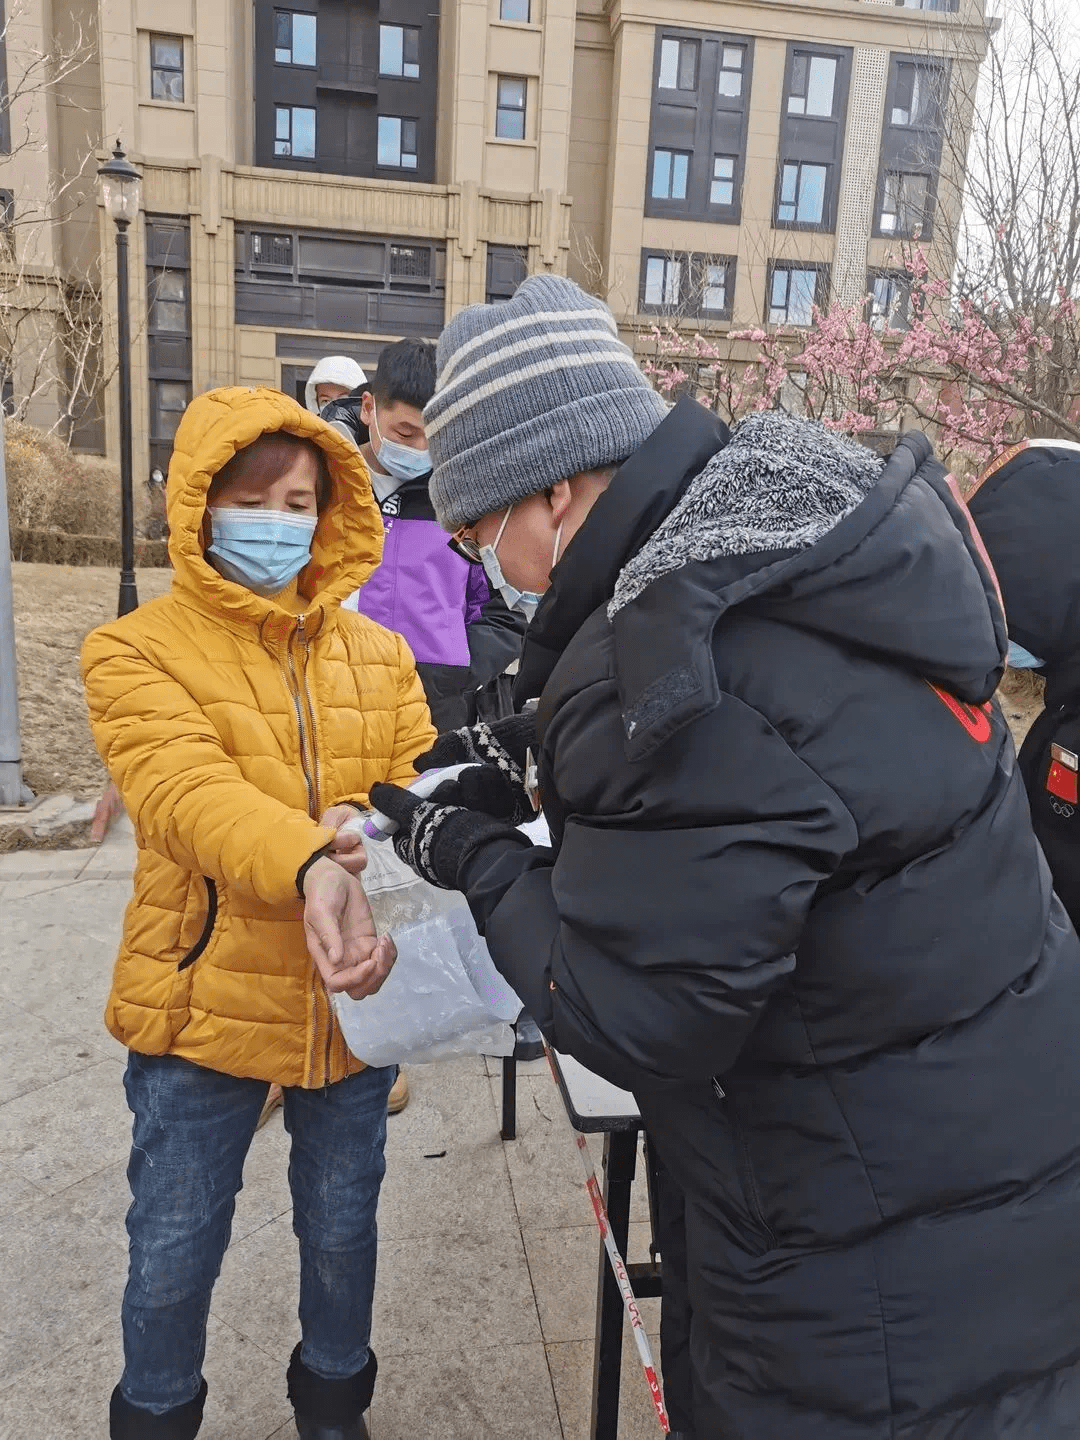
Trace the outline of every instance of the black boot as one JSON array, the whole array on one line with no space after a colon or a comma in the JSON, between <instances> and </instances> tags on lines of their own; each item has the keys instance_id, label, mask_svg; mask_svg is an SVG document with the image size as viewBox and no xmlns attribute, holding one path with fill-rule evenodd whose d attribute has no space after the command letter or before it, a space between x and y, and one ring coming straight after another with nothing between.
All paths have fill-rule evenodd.
<instances>
[{"instance_id":1,"label":"black boot","mask_svg":"<svg viewBox=\"0 0 1080 1440\"><path fill-rule=\"evenodd\" d=\"M301 1347L298 1343L293 1352L287 1372L288 1396L294 1408L299 1440L370 1440L362 1415L370 1407L377 1371L377 1360L372 1351L363 1370L344 1380L330 1380L318 1377L300 1359Z\"/></svg>"},{"instance_id":2,"label":"black boot","mask_svg":"<svg viewBox=\"0 0 1080 1440\"><path fill-rule=\"evenodd\" d=\"M194 1440L201 1425L208 1386L204 1380L198 1393L191 1401L158 1415L128 1402L123 1396L119 1386L113 1390L110 1405L110 1440Z\"/></svg>"}]
</instances>

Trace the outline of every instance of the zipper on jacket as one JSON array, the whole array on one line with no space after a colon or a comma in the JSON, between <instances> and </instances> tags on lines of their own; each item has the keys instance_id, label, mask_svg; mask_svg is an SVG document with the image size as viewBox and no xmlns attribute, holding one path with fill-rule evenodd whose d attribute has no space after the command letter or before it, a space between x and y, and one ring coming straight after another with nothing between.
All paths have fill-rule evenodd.
<instances>
[{"instance_id":1,"label":"zipper on jacket","mask_svg":"<svg viewBox=\"0 0 1080 1440\"><path fill-rule=\"evenodd\" d=\"M308 665L310 654L310 640L305 631L306 616L302 613L298 618L297 636L303 648L302 683L302 694L308 716L313 782L317 802L321 801L322 791L317 742L315 709L308 684Z\"/></svg>"},{"instance_id":2,"label":"zipper on jacket","mask_svg":"<svg viewBox=\"0 0 1080 1440\"><path fill-rule=\"evenodd\" d=\"M301 696L301 687L296 667L293 649L291 643L287 642L288 674L297 719L301 753L301 764L308 796L308 813L312 818L316 818L317 799L312 776L308 763L308 729L304 717L304 706ZM302 624L304 616L298 618Z\"/></svg>"},{"instance_id":3,"label":"zipper on jacket","mask_svg":"<svg viewBox=\"0 0 1080 1440\"><path fill-rule=\"evenodd\" d=\"M307 794L309 816L317 820L318 799L317 778L314 767L317 759L309 767L309 725L305 720L306 684L302 686L297 670L291 635L286 643L287 665L283 666L286 676L286 682L292 698L298 727L302 768ZM309 1088L315 1088L315 1064L318 1047L320 1023L319 977L317 968L312 966L312 1034L307 1077ZM305 661L306 655L305 614L297 616L297 636L305 646ZM328 1076L328 1058L325 1072Z\"/></svg>"},{"instance_id":4,"label":"zipper on jacket","mask_svg":"<svg viewBox=\"0 0 1080 1440\"><path fill-rule=\"evenodd\" d=\"M182 971L190 966L202 955L210 941L216 921L218 901L216 882L210 877L203 877L207 890L208 906L207 917L202 931L196 943L178 964L178 971Z\"/></svg>"},{"instance_id":5,"label":"zipper on jacket","mask_svg":"<svg viewBox=\"0 0 1080 1440\"><path fill-rule=\"evenodd\" d=\"M309 811L313 819L318 819L318 809L321 797L321 781L316 740L316 723L314 706L308 685L308 668L310 640L306 632L306 615L302 613L297 618L296 638L303 649L301 676L297 675L291 644L289 649L290 665L294 682L298 720L300 731L302 761L309 798ZM313 978L313 1023L312 1052L309 1078L314 1086L315 1059L318 1049L320 1011L326 1009L326 1031L322 1083L323 1089L330 1084L330 1077L333 1019L329 997L325 993L320 997L317 970ZM310 770L307 762L310 749ZM307 726L303 721L307 714Z\"/></svg>"}]
</instances>

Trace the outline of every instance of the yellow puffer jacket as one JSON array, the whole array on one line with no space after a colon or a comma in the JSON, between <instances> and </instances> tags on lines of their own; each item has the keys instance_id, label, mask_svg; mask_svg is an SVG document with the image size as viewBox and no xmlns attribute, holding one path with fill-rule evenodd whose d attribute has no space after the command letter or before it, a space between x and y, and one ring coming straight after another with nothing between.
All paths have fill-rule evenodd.
<instances>
[{"instance_id":1,"label":"yellow puffer jacket","mask_svg":"<svg viewBox=\"0 0 1080 1440\"><path fill-rule=\"evenodd\" d=\"M326 808L345 799L364 801L372 782L415 779L410 761L430 746L434 733L411 653L403 640L358 613L339 610L340 601L366 580L381 558L383 527L362 458L349 441L280 392L230 387L199 397L189 406L176 435L167 491L173 583L170 593L89 634L82 650L82 667L95 741L135 826L139 855L105 1022L116 1039L142 1054L175 1054L218 1071L314 1089L363 1067L348 1054L305 943L296 872L335 832L316 823ZM325 451L334 484L334 499L319 517L310 562L289 592L270 601L222 577L204 560L201 530L210 479L239 448L278 428L312 439Z\"/></svg>"}]
</instances>

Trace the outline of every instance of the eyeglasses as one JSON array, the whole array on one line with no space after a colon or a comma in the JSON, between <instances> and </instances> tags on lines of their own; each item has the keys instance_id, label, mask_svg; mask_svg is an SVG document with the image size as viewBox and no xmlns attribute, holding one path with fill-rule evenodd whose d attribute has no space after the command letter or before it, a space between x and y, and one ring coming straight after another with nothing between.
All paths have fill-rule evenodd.
<instances>
[{"instance_id":1,"label":"eyeglasses","mask_svg":"<svg viewBox=\"0 0 1080 1440\"><path fill-rule=\"evenodd\" d=\"M480 545L479 541L468 533L469 526L462 526L454 533L448 543L449 547L462 558L474 565L483 564L482 550L490 548L493 553L499 544L515 506L516 502L511 502L506 509L493 542L490 547Z\"/></svg>"},{"instance_id":2,"label":"eyeglasses","mask_svg":"<svg viewBox=\"0 0 1080 1440\"><path fill-rule=\"evenodd\" d=\"M479 565L482 561L479 542L467 533L467 527L463 527L452 535L448 542L448 546L452 551L470 564Z\"/></svg>"}]
</instances>

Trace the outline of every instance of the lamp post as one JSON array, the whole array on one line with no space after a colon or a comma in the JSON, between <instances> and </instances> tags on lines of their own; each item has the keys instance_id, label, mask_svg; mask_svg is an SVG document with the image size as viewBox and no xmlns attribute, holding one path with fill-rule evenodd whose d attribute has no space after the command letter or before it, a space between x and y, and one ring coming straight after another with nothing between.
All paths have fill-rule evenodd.
<instances>
[{"instance_id":1,"label":"lamp post","mask_svg":"<svg viewBox=\"0 0 1080 1440\"><path fill-rule=\"evenodd\" d=\"M131 360L129 291L128 284L128 226L137 218L140 204L141 175L126 158L118 139L111 157L97 172L101 180L102 200L107 213L116 224L118 335L120 401L121 535L121 568L119 588L118 616L123 616L138 607L134 568L134 519L132 453Z\"/></svg>"}]
</instances>

